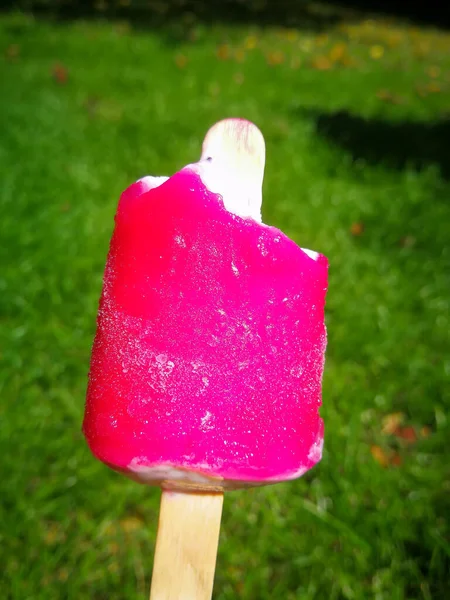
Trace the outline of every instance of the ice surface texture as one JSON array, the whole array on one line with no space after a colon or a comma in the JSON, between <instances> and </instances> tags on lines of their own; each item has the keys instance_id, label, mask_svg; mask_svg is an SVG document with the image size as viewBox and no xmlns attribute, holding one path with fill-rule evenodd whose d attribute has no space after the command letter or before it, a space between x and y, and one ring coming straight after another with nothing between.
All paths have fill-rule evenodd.
<instances>
[{"instance_id":1,"label":"ice surface texture","mask_svg":"<svg viewBox=\"0 0 450 600\"><path fill-rule=\"evenodd\" d=\"M83 428L92 453L112 467L153 484L175 479L235 487L281 481L299 476L321 459L323 424L319 416L326 336L324 313L328 263L324 256L311 257L277 229L227 212L220 196L209 191L195 171L187 167L151 190L144 180L131 185L121 196L107 263L90 370L85 418Z\"/></svg>"}]
</instances>

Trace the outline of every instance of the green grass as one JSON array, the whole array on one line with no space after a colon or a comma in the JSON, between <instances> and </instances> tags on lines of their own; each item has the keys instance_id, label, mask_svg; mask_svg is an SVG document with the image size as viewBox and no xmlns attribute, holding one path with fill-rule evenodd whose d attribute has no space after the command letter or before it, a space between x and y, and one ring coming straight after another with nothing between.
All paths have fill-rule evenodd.
<instances>
[{"instance_id":1,"label":"green grass","mask_svg":"<svg viewBox=\"0 0 450 600\"><path fill-rule=\"evenodd\" d=\"M73 22L63 25L14 14L0 18L0 203L1 402L0 407L0 598L39 600L87 598L94 600L145 599L148 595L159 500L158 490L137 486L92 459L80 431L89 358L104 263L118 195L130 183L145 174L170 174L198 157L203 132L217 119L238 114L257 122L267 140L264 218L303 245L324 252L331 262L327 314L329 337L322 413L327 427L324 461L300 480L276 486L226 494L215 585L215 599L442 599L450 596L449 372L448 331L450 172L448 109L450 105L450 35L377 20L340 24L320 35L307 31L193 23L186 29L133 30L124 23ZM416 434L410 442L386 430L388 416L397 413Z\"/></svg>"}]
</instances>

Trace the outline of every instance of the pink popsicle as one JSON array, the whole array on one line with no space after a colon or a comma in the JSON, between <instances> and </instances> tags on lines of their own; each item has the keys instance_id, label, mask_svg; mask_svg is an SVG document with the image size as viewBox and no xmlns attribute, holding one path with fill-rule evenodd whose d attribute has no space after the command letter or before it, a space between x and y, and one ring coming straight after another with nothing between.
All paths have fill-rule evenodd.
<instances>
[{"instance_id":1,"label":"pink popsicle","mask_svg":"<svg viewBox=\"0 0 450 600\"><path fill-rule=\"evenodd\" d=\"M228 181L225 167L217 170L216 158L186 167L167 180L144 179L130 186L120 198L106 269L92 357L83 432L94 455L113 468L143 482L181 489L190 484L206 489L224 489L267 484L299 477L321 459L323 424L319 416L326 336L324 313L328 262L324 256L303 250L277 229L260 223L249 207L243 217L227 209L240 188L231 172Z\"/></svg>"}]
</instances>

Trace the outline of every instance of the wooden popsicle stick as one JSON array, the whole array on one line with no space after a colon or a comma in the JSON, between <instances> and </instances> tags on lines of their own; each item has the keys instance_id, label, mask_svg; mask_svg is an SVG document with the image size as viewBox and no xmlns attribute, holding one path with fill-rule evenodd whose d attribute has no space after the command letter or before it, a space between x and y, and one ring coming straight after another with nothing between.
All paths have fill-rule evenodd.
<instances>
[{"instance_id":1,"label":"wooden popsicle stick","mask_svg":"<svg viewBox=\"0 0 450 600\"><path fill-rule=\"evenodd\" d=\"M163 488L150 595L150 600L211 600L223 502L223 493L219 488L214 491L171 491ZM264 172L265 156L265 141L259 129L251 122L241 119L226 119L215 124L207 133L203 143L201 160L195 168L200 169L203 181L211 191L221 194L227 209L241 216L251 216L259 220L262 199L261 190Z\"/></svg>"},{"instance_id":2,"label":"wooden popsicle stick","mask_svg":"<svg viewBox=\"0 0 450 600\"><path fill-rule=\"evenodd\" d=\"M223 501L223 493L184 493L162 490L161 503L150 596L150 600L210 600L212 593Z\"/></svg>"}]
</instances>

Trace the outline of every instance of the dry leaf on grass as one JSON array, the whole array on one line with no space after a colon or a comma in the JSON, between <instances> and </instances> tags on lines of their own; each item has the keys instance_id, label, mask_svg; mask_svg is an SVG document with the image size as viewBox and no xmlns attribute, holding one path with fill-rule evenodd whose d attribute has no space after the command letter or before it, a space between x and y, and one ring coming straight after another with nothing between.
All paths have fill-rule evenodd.
<instances>
[{"instance_id":1,"label":"dry leaf on grass","mask_svg":"<svg viewBox=\"0 0 450 600\"><path fill-rule=\"evenodd\" d=\"M350 232L353 236L357 237L362 235L364 231L364 224L361 222L356 222L352 224L350 228Z\"/></svg>"},{"instance_id":2,"label":"dry leaf on grass","mask_svg":"<svg viewBox=\"0 0 450 600\"><path fill-rule=\"evenodd\" d=\"M53 78L58 84L63 85L67 83L68 79L68 72L67 68L63 65L59 63L58 63L53 66L52 70L52 74Z\"/></svg>"}]
</instances>

